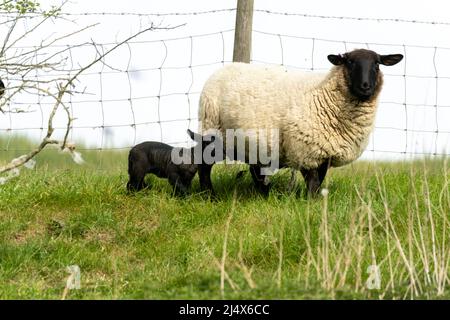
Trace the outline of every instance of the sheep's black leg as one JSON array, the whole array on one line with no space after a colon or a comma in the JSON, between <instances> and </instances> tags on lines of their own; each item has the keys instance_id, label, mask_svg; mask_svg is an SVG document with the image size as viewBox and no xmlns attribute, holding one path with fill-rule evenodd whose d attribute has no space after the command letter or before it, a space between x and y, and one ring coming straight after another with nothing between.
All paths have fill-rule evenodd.
<instances>
[{"instance_id":1,"label":"sheep's black leg","mask_svg":"<svg viewBox=\"0 0 450 320\"><path fill-rule=\"evenodd\" d=\"M305 180L307 188L307 194L310 195L316 195L318 192L321 184L319 178L318 169L301 169L301 172Z\"/></svg>"},{"instance_id":2,"label":"sheep's black leg","mask_svg":"<svg viewBox=\"0 0 450 320\"><path fill-rule=\"evenodd\" d=\"M307 187L308 194L315 195L317 195L320 189L320 187L326 175L327 171L329 167L329 161L322 163L318 168L314 169L301 169L301 172L305 180Z\"/></svg>"},{"instance_id":3,"label":"sheep's black leg","mask_svg":"<svg viewBox=\"0 0 450 320\"><path fill-rule=\"evenodd\" d=\"M327 160L319 166L318 171L319 181L320 183L319 188L320 186L324 180L328 170L330 167L330 162L331 161Z\"/></svg>"},{"instance_id":4,"label":"sheep's black leg","mask_svg":"<svg viewBox=\"0 0 450 320\"><path fill-rule=\"evenodd\" d=\"M266 176L265 176L261 174L261 167L260 167L256 165L250 165L250 172L252 176L254 182L258 190L264 195L268 195L269 193L270 187L270 183L266 184L265 181Z\"/></svg>"},{"instance_id":5,"label":"sheep's black leg","mask_svg":"<svg viewBox=\"0 0 450 320\"><path fill-rule=\"evenodd\" d=\"M200 185L200 189L203 191L209 191L213 193L214 192L211 180L211 172L213 165L203 164L199 166L198 174L199 174Z\"/></svg>"}]
</instances>

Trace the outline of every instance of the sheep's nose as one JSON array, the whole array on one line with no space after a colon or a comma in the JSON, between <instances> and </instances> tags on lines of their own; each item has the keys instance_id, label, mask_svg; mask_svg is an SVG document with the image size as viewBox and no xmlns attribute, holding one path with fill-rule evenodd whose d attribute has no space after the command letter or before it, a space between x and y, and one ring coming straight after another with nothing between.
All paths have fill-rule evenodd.
<instances>
[{"instance_id":1,"label":"sheep's nose","mask_svg":"<svg viewBox=\"0 0 450 320\"><path fill-rule=\"evenodd\" d=\"M368 90L370 87L369 83L365 81L365 83L364 81L361 85L361 89L366 90Z\"/></svg>"}]
</instances>

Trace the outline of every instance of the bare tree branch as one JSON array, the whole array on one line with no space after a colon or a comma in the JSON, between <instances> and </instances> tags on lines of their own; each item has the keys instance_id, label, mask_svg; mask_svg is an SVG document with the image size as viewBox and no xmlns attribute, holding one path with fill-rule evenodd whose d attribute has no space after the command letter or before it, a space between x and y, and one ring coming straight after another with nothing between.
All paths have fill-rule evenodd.
<instances>
[{"instance_id":1,"label":"bare tree branch","mask_svg":"<svg viewBox=\"0 0 450 320\"><path fill-rule=\"evenodd\" d=\"M178 28L185 24L169 27L155 26L153 23L148 27L134 34L119 42L106 51L100 52L94 41L65 47L52 53L48 53L48 48L58 42L85 31L97 24L87 26L66 35L42 41L34 47L25 48L19 51L14 46L20 41L36 31L50 19L53 15L42 14L39 21L31 29L20 35L15 39L11 39L19 20L24 18L23 14L18 13L15 20L12 20L0 52L0 66L9 76L20 76L15 80L15 84L2 86L0 82L0 109L3 113L22 112L31 112L21 109L14 109L10 107L14 102L13 97L23 92L51 98L55 101L50 110L46 128L46 133L43 139L32 151L19 157L0 167L0 174L11 171L16 175L18 168L25 164L38 154L48 145L58 145L61 151L69 150L74 157L74 146L68 143L68 137L74 120L71 115L69 107L64 103L64 95L72 94L75 87L75 82L83 72L100 62L104 63L104 58L121 46L144 33L154 30L168 30ZM92 45L96 51L96 56L91 62L78 68L67 70L64 66L70 57L64 55L74 48L88 45ZM67 118L63 139L59 140L52 138L55 129L53 125L54 118L61 107ZM39 70L43 72L54 71L62 73L47 80L40 79L35 75L30 74ZM12 55L7 53L13 51ZM3 108L9 106L8 110Z\"/></svg>"}]
</instances>

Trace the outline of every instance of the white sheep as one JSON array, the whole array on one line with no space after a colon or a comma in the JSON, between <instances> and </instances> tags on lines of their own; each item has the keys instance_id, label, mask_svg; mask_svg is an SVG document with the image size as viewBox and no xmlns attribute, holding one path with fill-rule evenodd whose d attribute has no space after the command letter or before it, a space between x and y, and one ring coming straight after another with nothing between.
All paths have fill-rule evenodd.
<instances>
[{"instance_id":1,"label":"white sheep","mask_svg":"<svg viewBox=\"0 0 450 320\"><path fill-rule=\"evenodd\" d=\"M359 49L340 55L329 55L328 59L334 66L328 73L322 74L311 72L290 71L280 67L271 67L237 63L230 64L217 71L209 78L204 86L200 99L199 117L203 131L210 129L220 130L225 138L225 129L278 129L280 137L279 146L280 167L288 167L300 170L306 182L309 193L317 193L329 167L336 167L350 163L359 157L367 145L369 135L373 128L377 107L377 101L383 82L383 76L378 64L390 66L402 60L402 54L381 55L369 50ZM254 180L261 191L268 191L258 165L251 165L250 170ZM201 185L204 189L212 187L209 175L212 168L204 167L199 171Z\"/></svg>"}]
</instances>

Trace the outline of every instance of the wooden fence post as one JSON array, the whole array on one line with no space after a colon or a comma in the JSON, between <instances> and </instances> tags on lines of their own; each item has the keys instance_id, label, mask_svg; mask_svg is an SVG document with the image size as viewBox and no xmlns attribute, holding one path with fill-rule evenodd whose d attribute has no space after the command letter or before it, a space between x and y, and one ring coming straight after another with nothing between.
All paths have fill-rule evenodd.
<instances>
[{"instance_id":1,"label":"wooden fence post","mask_svg":"<svg viewBox=\"0 0 450 320\"><path fill-rule=\"evenodd\" d=\"M252 34L252 26L253 14L254 0L238 0L237 3L236 21L235 28L234 46L233 55L233 62L242 62L249 63L251 54Z\"/></svg>"}]
</instances>

